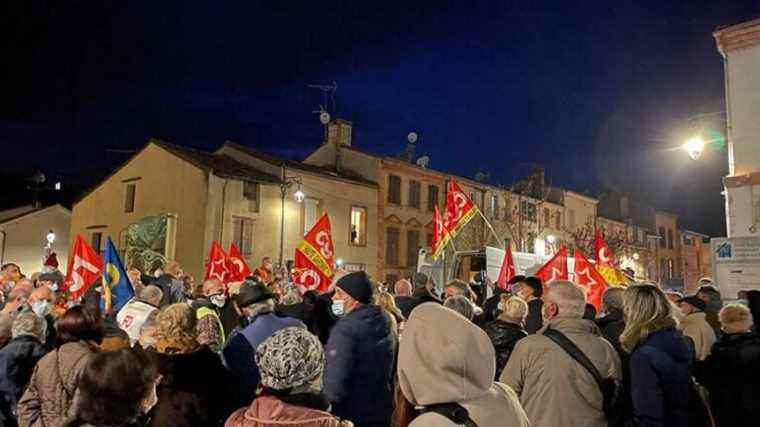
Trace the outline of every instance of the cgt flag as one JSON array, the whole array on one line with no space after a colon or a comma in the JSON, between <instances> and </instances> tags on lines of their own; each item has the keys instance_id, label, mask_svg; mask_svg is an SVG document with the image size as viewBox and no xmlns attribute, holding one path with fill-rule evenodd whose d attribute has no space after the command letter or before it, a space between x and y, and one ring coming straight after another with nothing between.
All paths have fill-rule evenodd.
<instances>
[{"instance_id":1,"label":"cgt flag","mask_svg":"<svg viewBox=\"0 0 760 427\"><path fill-rule=\"evenodd\" d=\"M210 249L209 256L205 271L204 280L216 279L225 284L229 281L230 274L228 262L228 257L221 246L218 241L213 241Z\"/></svg>"},{"instance_id":2,"label":"cgt flag","mask_svg":"<svg viewBox=\"0 0 760 427\"><path fill-rule=\"evenodd\" d=\"M228 257L228 267L229 275L228 282L239 282L245 280L245 278L251 275L251 271L237 247L234 243L232 243L229 250Z\"/></svg>"},{"instance_id":3,"label":"cgt flag","mask_svg":"<svg viewBox=\"0 0 760 427\"><path fill-rule=\"evenodd\" d=\"M568 280L569 275L567 261L568 255L568 251L566 247L562 246L557 253L538 270L534 275L542 280L544 287L548 284L556 280Z\"/></svg>"},{"instance_id":4,"label":"cgt flag","mask_svg":"<svg viewBox=\"0 0 760 427\"><path fill-rule=\"evenodd\" d=\"M601 232L597 229L595 233L595 239L594 239L596 255L596 268L599 273L605 280L609 284L613 286L626 286L632 283L632 280L627 276L618 268L615 256L603 238Z\"/></svg>"},{"instance_id":5,"label":"cgt flag","mask_svg":"<svg viewBox=\"0 0 760 427\"><path fill-rule=\"evenodd\" d=\"M586 292L587 302L591 304L600 312L602 296L608 286L605 280L597 270L582 253L580 250L576 249L574 253L575 262L574 271L574 282L584 288Z\"/></svg>"},{"instance_id":6,"label":"cgt flag","mask_svg":"<svg viewBox=\"0 0 760 427\"><path fill-rule=\"evenodd\" d=\"M461 189L455 180L453 179L448 182L446 203L443 221L444 226L452 240L461 230L478 212L478 208L466 194Z\"/></svg>"},{"instance_id":7,"label":"cgt flag","mask_svg":"<svg viewBox=\"0 0 760 427\"><path fill-rule=\"evenodd\" d=\"M69 300L75 300L79 298L93 285L100 275L103 269L103 262L99 254L89 245L85 241L81 235L77 235L72 248L72 256L68 264L66 277L64 283L64 287L69 293Z\"/></svg>"},{"instance_id":8,"label":"cgt flag","mask_svg":"<svg viewBox=\"0 0 760 427\"><path fill-rule=\"evenodd\" d=\"M107 240L106 250L104 256L104 263L105 267L102 276L102 280L103 292L101 300L101 308L104 313L118 312L135 294L126 272L110 236Z\"/></svg>"},{"instance_id":9,"label":"cgt flag","mask_svg":"<svg viewBox=\"0 0 760 427\"><path fill-rule=\"evenodd\" d=\"M312 289L318 292L326 291L330 285L334 267L334 249L331 234L331 227L328 215L324 213L304 237L296 248L293 271L293 280L298 286L302 293Z\"/></svg>"},{"instance_id":10,"label":"cgt flag","mask_svg":"<svg viewBox=\"0 0 760 427\"><path fill-rule=\"evenodd\" d=\"M432 242L432 254L434 259L437 259L443 251L450 239L450 235L444 224L444 222L437 204L434 209L433 218L433 224L434 226Z\"/></svg>"},{"instance_id":11,"label":"cgt flag","mask_svg":"<svg viewBox=\"0 0 760 427\"><path fill-rule=\"evenodd\" d=\"M515 270L515 266L512 255L511 246L508 243L505 249L505 254L496 284L500 288L504 290L508 290L507 287L508 281L514 277L516 273Z\"/></svg>"}]
</instances>

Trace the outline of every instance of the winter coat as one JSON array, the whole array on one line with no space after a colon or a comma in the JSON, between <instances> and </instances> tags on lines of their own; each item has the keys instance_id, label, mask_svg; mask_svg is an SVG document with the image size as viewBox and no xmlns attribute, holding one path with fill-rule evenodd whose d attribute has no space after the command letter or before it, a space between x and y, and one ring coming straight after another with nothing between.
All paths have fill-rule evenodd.
<instances>
[{"instance_id":1,"label":"winter coat","mask_svg":"<svg viewBox=\"0 0 760 427\"><path fill-rule=\"evenodd\" d=\"M332 303L331 299L334 292L329 292L322 294L320 294L314 304L313 313L313 320L311 324L307 325L310 332L311 332L317 336L322 344L325 345L329 339L329 335L337 320L333 314L331 309Z\"/></svg>"},{"instance_id":2,"label":"winter coat","mask_svg":"<svg viewBox=\"0 0 760 427\"><path fill-rule=\"evenodd\" d=\"M224 366L238 378L239 392L245 399L246 404L253 400L260 378L259 370L255 362L255 351L259 344L278 330L288 327L305 327L299 320L286 317L281 317L273 313L265 313L255 317L250 324L234 333L222 351Z\"/></svg>"},{"instance_id":3,"label":"winter coat","mask_svg":"<svg viewBox=\"0 0 760 427\"><path fill-rule=\"evenodd\" d=\"M422 303L419 299L411 296L395 296L395 303L403 315L405 319L409 318L413 309Z\"/></svg>"},{"instance_id":4,"label":"winter coat","mask_svg":"<svg viewBox=\"0 0 760 427\"><path fill-rule=\"evenodd\" d=\"M10 341L7 345L0 350L0 417L15 418L15 412L16 404L21 397L28 384L35 366L40 359L46 354L46 348L33 336L18 336Z\"/></svg>"},{"instance_id":5,"label":"winter coat","mask_svg":"<svg viewBox=\"0 0 760 427\"><path fill-rule=\"evenodd\" d=\"M710 353L712 346L716 341L716 337L712 327L707 323L705 312L696 312L688 315L681 321L679 328L683 334L691 339L694 345L695 356L697 360L704 360Z\"/></svg>"},{"instance_id":6,"label":"winter coat","mask_svg":"<svg viewBox=\"0 0 760 427\"><path fill-rule=\"evenodd\" d=\"M496 361L496 371L494 379L497 380L504 368L516 344L520 339L525 338L527 334L523 328L517 324L498 319L486 324L483 328L494 346Z\"/></svg>"},{"instance_id":7,"label":"winter coat","mask_svg":"<svg viewBox=\"0 0 760 427\"><path fill-rule=\"evenodd\" d=\"M159 372L163 378L157 389L158 404L150 411L151 419L149 425L155 427L221 426L231 412L245 403L245 399L237 394L236 378L225 369L220 360L218 355L206 347L199 347L198 351L187 353L167 354L153 353Z\"/></svg>"},{"instance_id":8,"label":"winter coat","mask_svg":"<svg viewBox=\"0 0 760 427\"><path fill-rule=\"evenodd\" d=\"M66 419L76 392L80 377L91 357L97 349L96 345L83 341L77 341L64 344L44 356L37 364L33 372L27 388L18 403L17 409L19 426L57 426Z\"/></svg>"},{"instance_id":9,"label":"winter coat","mask_svg":"<svg viewBox=\"0 0 760 427\"><path fill-rule=\"evenodd\" d=\"M603 412L603 398L601 390L590 373L563 350L560 346L544 335L539 333L526 337L518 342L500 378L502 382L512 387L518 395L533 425L544 427L559 426L569 426L600 427L608 425ZM590 360L604 378L613 378L619 385L622 379L620 360L612 345L602 338L596 325L591 321L585 319L558 317L549 321L548 327L561 332L577 346Z\"/></svg>"},{"instance_id":10,"label":"winter coat","mask_svg":"<svg viewBox=\"0 0 760 427\"><path fill-rule=\"evenodd\" d=\"M538 332L543 326L543 313L542 315L543 301L540 299L535 299L527 303L528 307L528 312L527 316L525 320L525 329L528 334L534 334Z\"/></svg>"},{"instance_id":11,"label":"winter coat","mask_svg":"<svg viewBox=\"0 0 760 427\"><path fill-rule=\"evenodd\" d=\"M699 383L707 388L717 426L733 426L737 427L757 425L760 418L760 339L753 333L738 333L736 334L724 334L720 341L713 346L711 354L702 362L697 362L694 373Z\"/></svg>"},{"instance_id":12,"label":"winter coat","mask_svg":"<svg viewBox=\"0 0 760 427\"><path fill-rule=\"evenodd\" d=\"M186 298L184 288L184 283L168 273L164 273L150 284L161 288L163 295L160 305L162 307L175 303L181 302L185 302Z\"/></svg>"},{"instance_id":13,"label":"winter coat","mask_svg":"<svg viewBox=\"0 0 760 427\"><path fill-rule=\"evenodd\" d=\"M484 320L486 323L495 320L498 316L498 305L500 301L501 295L509 292L498 287L493 288L493 295L487 299L483 305L484 316Z\"/></svg>"},{"instance_id":14,"label":"winter coat","mask_svg":"<svg viewBox=\"0 0 760 427\"><path fill-rule=\"evenodd\" d=\"M340 319L333 328L325 348L326 364L324 383L324 392L332 404L333 413L341 418L350 420L359 426L365 423L375 423L389 420L392 412L393 392L392 394L393 367L397 345L397 337L392 328L390 317L382 308L372 305L361 305Z\"/></svg>"},{"instance_id":15,"label":"winter coat","mask_svg":"<svg viewBox=\"0 0 760 427\"><path fill-rule=\"evenodd\" d=\"M650 334L645 341L634 349L630 357L631 381L631 391L635 426L658 426L679 427L688 425L689 396L693 386L689 370L691 352L682 335L674 327L668 327Z\"/></svg>"},{"instance_id":16,"label":"winter coat","mask_svg":"<svg viewBox=\"0 0 760 427\"><path fill-rule=\"evenodd\" d=\"M622 374L622 382L617 394L618 403L617 410L621 412L620 419L627 420L632 417L632 407L630 389L630 356L622 347L620 341L620 337L625 327L625 323L622 311L615 310L596 320L596 323L600 330L603 337L612 344L621 360Z\"/></svg>"},{"instance_id":17,"label":"winter coat","mask_svg":"<svg viewBox=\"0 0 760 427\"><path fill-rule=\"evenodd\" d=\"M309 325L313 323L313 307L309 304L305 302L300 302L300 303L284 305L280 304L276 306L275 311L279 314L283 316L299 320L306 325Z\"/></svg>"},{"instance_id":18,"label":"winter coat","mask_svg":"<svg viewBox=\"0 0 760 427\"><path fill-rule=\"evenodd\" d=\"M514 391L506 385L493 381L496 366L494 349L487 335L475 325L453 311L433 303L424 303L416 308L407 322L399 350L398 373L399 386L404 396L413 406L425 406L444 403L457 403L466 409L473 420L480 427L513 426L517 427L529 425L528 417L522 408ZM457 426L444 416L429 412L418 416L410 423L409 427Z\"/></svg>"},{"instance_id":19,"label":"winter coat","mask_svg":"<svg viewBox=\"0 0 760 427\"><path fill-rule=\"evenodd\" d=\"M324 410L315 409L301 405L287 403L274 396L258 396L249 407L239 409L228 418L225 427L262 427L274 425L286 425L292 427L339 427L342 423L334 416Z\"/></svg>"}]
</instances>

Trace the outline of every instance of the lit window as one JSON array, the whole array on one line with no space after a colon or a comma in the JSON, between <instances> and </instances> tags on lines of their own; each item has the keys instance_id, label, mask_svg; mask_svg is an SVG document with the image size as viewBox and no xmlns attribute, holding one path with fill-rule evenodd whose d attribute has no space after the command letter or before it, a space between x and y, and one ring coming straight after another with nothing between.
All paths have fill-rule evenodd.
<instances>
[{"instance_id":1,"label":"lit window","mask_svg":"<svg viewBox=\"0 0 760 427\"><path fill-rule=\"evenodd\" d=\"M358 246L363 246L367 244L367 209L363 207L357 207L355 206L351 208L350 239L350 244Z\"/></svg>"}]
</instances>

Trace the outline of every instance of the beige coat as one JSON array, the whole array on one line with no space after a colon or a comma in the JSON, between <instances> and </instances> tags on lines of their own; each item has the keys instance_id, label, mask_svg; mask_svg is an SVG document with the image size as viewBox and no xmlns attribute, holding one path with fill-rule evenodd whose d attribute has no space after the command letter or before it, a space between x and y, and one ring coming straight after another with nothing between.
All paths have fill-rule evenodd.
<instances>
[{"instance_id":1,"label":"beige coat","mask_svg":"<svg viewBox=\"0 0 760 427\"><path fill-rule=\"evenodd\" d=\"M78 385L79 379L92 354L94 354L94 347L82 341L65 344L44 356L35 367L29 385L17 405L19 427L46 427L59 426L69 416L72 404Z\"/></svg>"},{"instance_id":2,"label":"beige coat","mask_svg":"<svg viewBox=\"0 0 760 427\"><path fill-rule=\"evenodd\" d=\"M601 391L591 374L556 344L540 332L522 339L517 344L500 378L502 382L512 387L519 396L521 402L533 426L548 427L582 426L587 427L605 427L607 423L603 411L603 399ZM556 318L549 321L548 326L565 334L592 362L602 376L615 379L619 384L621 379L621 365L618 355L610 343L600 336L598 329L591 321L575 318Z\"/></svg>"},{"instance_id":3,"label":"beige coat","mask_svg":"<svg viewBox=\"0 0 760 427\"><path fill-rule=\"evenodd\" d=\"M695 356L697 360L705 360L710 353L713 345L716 341L715 332L706 320L706 314L703 312L696 312L688 315L683 318L679 324L679 328L685 336L689 337L694 343Z\"/></svg>"},{"instance_id":4,"label":"beige coat","mask_svg":"<svg viewBox=\"0 0 760 427\"><path fill-rule=\"evenodd\" d=\"M405 325L403 339L400 344L398 366L399 385L405 397L416 407L440 403L458 403L468 411L471 418L481 427L511 426L518 427L530 425L528 419L520 404L516 395L508 386L493 381L495 373L495 353L488 336L479 328L459 314L438 304L424 303L415 308ZM408 427L456 426L453 422L442 416L434 413L426 413L416 418Z\"/></svg>"}]
</instances>

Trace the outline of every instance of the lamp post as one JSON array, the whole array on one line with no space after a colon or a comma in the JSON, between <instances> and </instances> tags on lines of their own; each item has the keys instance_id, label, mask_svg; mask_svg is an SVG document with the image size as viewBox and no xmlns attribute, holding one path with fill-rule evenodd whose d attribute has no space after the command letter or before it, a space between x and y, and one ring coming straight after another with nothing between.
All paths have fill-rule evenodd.
<instances>
[{"instance_id":1,"label":"lamp post","mask_svg":"<svg viewBox=\"0 0 760 427\"><path fill-rule=\"evenodd\" d=\"M285 199L289 188L294 185L297 185L297 189L294 194L294 200L298 203L302 203L305 198L305 194L302 189L302 182L301 178L296 176L292 177L285 176L284 169L283 167L281 185L280 183L281 193L281 218L280 237L279 260L279 267L283 268L284 244L285 209Z\"/></svg>"},{"instance_id":2,"label":"lamp post","mask_svg":"<svg viewBox=\"0 0 760 427\"><path fill-rule=\"evenodd\" d=\"M46 239L47 243L44 248L45 250L45 256L47 257L52 253L53 245L56 239L56 234L52 231L54 230L49 230L49 231L46 235Z\"/></svg>"}]
</instances>

